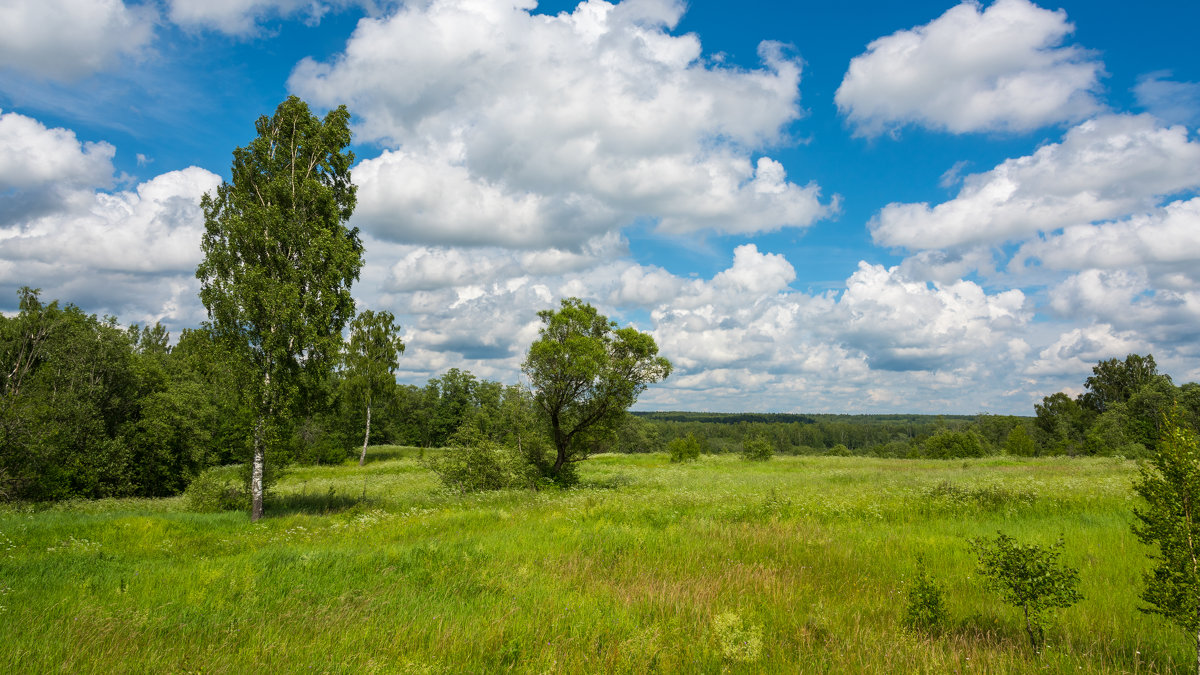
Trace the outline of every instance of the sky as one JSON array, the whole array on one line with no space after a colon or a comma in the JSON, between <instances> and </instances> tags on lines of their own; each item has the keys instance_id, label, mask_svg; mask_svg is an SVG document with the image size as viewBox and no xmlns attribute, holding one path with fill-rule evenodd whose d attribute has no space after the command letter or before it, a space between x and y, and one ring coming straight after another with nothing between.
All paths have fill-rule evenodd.
<instances>
[{"instance_id":1,"label":"sky","mask_svg":"<svg viewBox=\"0 0 1200 675\"><path fill-rule=\"evenodd\" d=\"M540 325L537 313L568 297L582 297L618 323L651 333L675 372L640 396L638 410L1030 414L1043 396L1061 390L1077 394L1097 360L1150 352L1177 383L1200 380L1200 55L1194 36L1200 2L1062 1L793 3L642 0L537 3L533 0L7 0L0 9L0 312L13 313L20 286L123 323L164 323L174 335L207 319L195 277L204 223L198 199L228 178L233 150L254 138L254 120L295 94L320 114L343 103L352 114L358 204L350 223L361 230L366 263L353 291L359 307L394 312L407 342L398 379L416 385L457 366L484 378L513 383Z\"/></svg>"}]
</instances>

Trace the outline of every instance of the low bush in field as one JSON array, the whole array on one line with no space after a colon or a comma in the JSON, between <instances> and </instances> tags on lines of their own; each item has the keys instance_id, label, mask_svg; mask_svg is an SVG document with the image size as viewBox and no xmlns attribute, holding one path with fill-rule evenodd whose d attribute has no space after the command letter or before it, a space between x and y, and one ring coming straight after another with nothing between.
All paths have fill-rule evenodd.
<instances>
[{"instance_id":1,"label":"low bush in field","mask_svg":"<svg viewBox=\"0 0 1200 675\"><path fill-rule=\"evenodd\" d=\"M742 446L742 457L747 460L752 461L765 461L770 460L775 453L775 447L765 436L761 435L745 439Z\"/></svg>"},{"instance_id":2,"label":"low bush in field","mask_svg":"<svg viewBox=\"0 0 1200 675\"><path fill-rule=\"evenodd\" d=\"M700 443L693 433L688 433L686 437L676 438L667 444L667 450L670 456L670 462L680 462L693 461L699 458L701 450Z\"/></svg>"},{"instance_id":3,"label":"low bush in field","mask_svg":"<svg viewBox=\"0 0 1200 675\"><path fill-rule=\"evenodd\" d=\"M250 499L241 481L235 478L227 467L215 467L202 472L189 484L184 493L185 501L189 510L194 512L207 513L249 509Z\"/></svg>"},{"instance_id":4,"label":"low bush in field","mask_svg":"<svg viewBox=\"0 0 1200 675\"><path fill-rule=\"evenodd\" d=\"M974 433L954 431L943 429L926 440L923 445L923 450L926 457L934 459L948 459L982 457L986 454L983 445Z\"/></svg>"},{"instance_id":5,"label":"low bush in field","mask_svg":"<svg viewBox=\"0 0 1200 675\"><path fill-rule=\"evenodd\" d=\"M488 438L473 426L468 424L459 429L451 439L451 445L439 454L426 460L426 464L438 477L445 486L460 492L475 492L513 488L535 488L541 482L543 473L528 449L524 452L513 446L499 443Z\"/></svg>"},{"instance_id":6,"label":"low bush in field","mask_svg":"<svg viewBox=\"0 0 1200 675\"><path fill-rule=\"evenodd\" d=\"M916 574L908 591L905 622L909 627L918 630L932 632L939 630L946 622L947 616L942 587L928 575L923 558L918 558Z\"/></svg>"}]
</instances>

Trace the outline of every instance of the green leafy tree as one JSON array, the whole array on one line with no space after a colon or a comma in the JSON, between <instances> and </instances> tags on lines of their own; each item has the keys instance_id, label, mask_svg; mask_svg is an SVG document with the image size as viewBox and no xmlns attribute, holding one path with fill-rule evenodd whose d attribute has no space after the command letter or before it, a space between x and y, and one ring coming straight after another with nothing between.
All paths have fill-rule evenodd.
<instances>
[{"instance_id":1,"label":"green leafy tree","mask_svg":"<svg viewBox=\"0 0 1200 675\"><path fill-rule=\"evenodd\" d=\"M1035 404L1036 426L1043 440L1043 447L1052 452L1074 454L1082 447L1084 436L1090 424L1093 413L1063 392L1059 392L1043 398L1042 404Z\"/></svg>"},{"instance_id":2,"label":"green leafy tree","mask_svg":"<svg viewBox=\"0 0 1200 675\"><path fill-rule=\"evenodd\" d=\"M1054 608L1067 608L1082 599L1078 592L1078 570L1058 563L1064 543L1061 538L1047 549L1035 544L1022 544L999 531L995 539L981 537L970 540L971 547L978 556L978 573L983 577L988 588L999 593L1006 603L1023 610L1026 632L1035 651L1044 639L1044 625L1049 611Z\"/></svg>"},{"instance_id":3,"label":"green leafy tree","mask_svg":"<svg viewBox=\"0 0 1200 675\"><path fill-rule=\"evenodd\" d=\"M364 465L370 436L373 403L386 402L384 398L395 391L395 371L398 366L398 357L406 349L400 335L400 328L394 321L394 316L389 312L367 310L357 315L350 325L350 339L344 358L347 371L347 384L351 391L355 392L365 411L365 428L359 465Z\"/></svg>"},{"instance_id":4,"label":"green leafy tree","mask_svg":"<svg viewBox=\"0 0 1200 675\"><path fill-rule=\"evenodd\" d=\"M562 299L560 309L538 312L543 324L538 338L530 347L523 368L535 393L535 400L545 415L556 454L549 472L551 478L562 481L570 478L569 467L586 458L591 447L590 440L599 435L613 433L628 409L649 384L660 381L671 373L671 363L658 355L658 348L652 336L630 327L620 328L590 305L576 298Z\"/></svg>"},{"instance_id":5,"label":"green leafy tree","mask_svg":"<svg viewBox=\"0 0 1200 675\"><path fill-rule=\"evenodd\" d=\"M907 604L905 612L905 622L910 628L936 633L947 621L947 612L944 600L944 588L928 574L923 557L918 556L917 560L916 571L907 595Z\"/></svg>"},{"instance_id":6,"label":"green leafy tree","mask_svg":"<svg viewBox=\"0 0 1200 675\"><path fill-rule=\"evenodd\" d=\"M1182 424L1180 411L1176 408L1167 415L1161 439L1156 450L1135 481L1133 490L1146 504L1136 509L1132 532L1143 542L1156 548L1150 555L1154 564L1144 577L1145 587L1140 597L1150 605L1142 611L1163 616L1196 636L1197 654L1197 672L1200 673L1200 451L1196 432Z\"/></svg>"},{"instance_id":7,"label":"green leafy tree","mask_svg":"<svg viewBox=\"0 0 1200 675\"><path fill-rule=\"evenodd\" d=\"M752 461L766 461L771 459L775 453L775 446L764 434L758 434L744 439L742 446L742 457L747 460Z\"/></svg>"},{"instance_id":8,"label":"green leafy tree","mask_svg":"<svg viewBox=\"0 0 1200 675\"><path fill-rule=\"evenodd\" d=\"M689 432L686 436L675 438L667 444L667 450L670 457L670 461L674 463L683 462L694 461L699 458L701 451L701 444L694 434Z\"/></svg>"},{"instance_id":9,"label":"green leafy tree","mask_svg":"<svg viewBox=\"0 0 1200 675\"><path fill-rule=\"evenodd\" d=\"M1086 380L1085 385L1087 391L1078 399L1082 405L1100 414L1113 404L1126 402L1136 393L1159 376L1156 363L1152 355L1128 354L1124 361L1114 358L1099 362L1093 369L1093 375Z\"/></svg>"},{"instance_id":10,"label":"green leafy tree","mask_svg":"<svg viewBox=\"0 0 1200 675\"><path fill-rule=\"evenodd\" d=\"M1005 440L1004 447L1005 453L1012 456L1036 456L1038 448L1033 438L1028 432L1024 424L1018 424L1009 431Z\"/></svg>"},{"instance_id":11,"label":"green leafy tree","mask_svg":"<svg viewBox=\"0 0 1200 675\"><path fill-rule=\"evenodd\" d=\"M272 117L262 116L256 123L257 137L248 145L234 150L230 182L221 183L215 194L207 194L200 200L206 223L201 245L204 258L196 271L201 283L200 296L219 335L228 342L244 346L256 378L250 384L250 402L255 415L250 484L252 520L262 517L263 481L268 445L277 444L303 376L328 371L342 342L341 331L355 310L349 288L362 267L362 246L357 230L345 226L355 206L355 188L349 175L354 154L345 150L351 139L347 109L342 105L319 120L303 101L293 96L281 103Z\"/></svg>"},{"instance_id":12,"label":"green leafy tree","mask_svg":"<svg viewBox=\"0 0 1200 675\"><path fill-rule=\"evenodd\" d=\"M978 438L972 433L942 429L924 442L924 449L927 457L939 459L967 458L984 456L984 449Z\"/></svg>"}]
</instances>

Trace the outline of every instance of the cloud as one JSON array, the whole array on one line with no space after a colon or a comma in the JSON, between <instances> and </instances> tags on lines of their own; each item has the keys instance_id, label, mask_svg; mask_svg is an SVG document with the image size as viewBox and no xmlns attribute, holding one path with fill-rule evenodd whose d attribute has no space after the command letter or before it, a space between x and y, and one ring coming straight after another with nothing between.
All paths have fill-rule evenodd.
<instances>
[{"instance_id":1,"label":"cloud","mask_svg":"<svg viewBox=\"0 0 1200 675\"><path fill-rule=\"evenodd\" d=\"M153 38L156 13L150 4L129 6L118 0L8 0L0 10L0 68L8 68L40 78L72 80L112 67L124 56L136 56L142 53Z\"/></svg>"},{"instance_id":2,"label":"cloud","mask_svg":"<svg viewBox=\"0 0 1200 675\"><path fill-rule=\"evenodd\" d=\"M853 58L834 100L860 136L874 136L912 124L955 133L988 131L1023 132L1051 124L1080 120L1102 109L1095 96L1104 67L1081 48L1060 46L1073 29L1062 10L1050 12L1024 0L998 0L984 10L978 2L963 2L928 24L871 41L866 53Z\"/></svg>"},{"instance_id":3,"label":"cloud","mask_svg":"<svg viewBox=\"0 0 1200 675\"><path fill-rule=\"evenodd\" d=\"M355 174L361 185L359 223L382 238L413 243L573 248L642 218L656 221L664 231L680 233L702 230L747 233L806 226L836 210L836 203L822 203L819 186L790 182L781 163L758 152L789 140L788 127L802 116L799 101L800 64L772 42L760 45L761 68L748 70L722 67L705 62L698 36L670 34L683 12L682 3L659 0L632 0L616 5L594 0L555 16L529 14L534 3L433 0L404 6L388 18L362 20L340 55L325 64L307 58L296 67L288 83L293 91L320 106L345 102L355 111L357 136L389 147L379 158L362 162Z\"/></svg>"},{"instance_id":4,"label":"cloud","mask_svg":"<svg viewBox=\"0 0 1200 675\"><path fill-rule=\"evenodd\" d=\"M1161 197L1200 187L1200 142L1190 141L1187 129L1181 126L1163 127L1150 115L1107 115L1081 124L1069 130L1061 142L1043 146L1030 156L1007 160L987 173L969 175L955 199L930 208L928 203L890 203L869 223L874 241L880 244L916 250L1008 242L1069 226L1122 217L1155 207Z\"/></svg>"},{"instance_id":5,"label":"cloud","mask_svg":"<svg viewBox=\"0 0 1200 675\"><path fill-rule=\"evenodd\" d=\"M1032 240L1023 244L1011 260L1010 268L1018 271L1035 261L1040 267L1058 270L1149 268L1158 277L1183 275L1195 282L1200 282L1200 201L1199 197L1188 200L1178 200L1146 213L1141 213L1119 221L1096 224L1075 225L1063 229L1061 233Z\"/></svg>"},{"instance_id":6,"label":"cloud","mask_svg":"<svg viewBox=\"0 0 1200 675\"><path fill-rule=\"evenodd\" d=\"M4 193L17 190L45 189L57 187L72 188L111 185L115 148L106 142L80 142L73 131L61 128L47 128L37 120L14 112L0 114L0 200Z\"/></svg>"},{"instance_id":7,"label":"cloud","mask_svg":"<svg viewBox=\"0 0 1200 675\"><path fill-rule=\"evenodd\" d=\"M149 322L160 320L174 328L194 326L204 317L193 272L200 259L199 243L204 221L198 204L201 195L217 187L221 178L203 169L192 167L159 175L129 191L107 192L81 188L70 191L52 212L0 222L0 290L13 299L16 288L25 285L43 288L45 298L60 298L95 311L115 314L124 321Z\"/></svg>"},{"instance_id":8,"label":"cloud","mask_svg":"<svg viewBox=\"0 0 1200 675\"><path fill-rule=\"evenodd\" d=\"M262 20L274 17L289 18L300 16L310 25L319 23L322 17L328 13L338 11L350 5L362 5L370 11L376 10L376 3L365 0L361 2L350 0L334 0L323 2L319 0L169 0L169 17L172 22L184 27L209 29L236 36L250 36L258 31Z\"/></svg>"},{"instance_id":9,"label":"cloud","mask_svg":"<svg viewBox=\"0 0 1200 675\"><path fill-rule=\"evenodd\" d=\"M1167 79L1172 75L1167 71L1158 71L1140 77L1134 89L1135 96L1139 105L1168 124L1200 125L1200 83L1175 81Z\"/></svg>"},{"instance_id":10,"label":"cloud","mask_svg":"<svg viewBox=\"0 0 1200 675\"><path fill-rule=\"evenodd\" d=\"M1037 357L1025 370L1025 374L1042 377L1060 375L1085 376L1098 361L1133 353L1149 353L1150 343L1138 336L1135 332L1114 330L1111 325L1098 323L1083 327L1074 328L1061 334L1052 344L1042 350Z\"/></svg>"},{"instance_id":11,"label":"cloud","mask_svg":"<svg viewBox=\"0 0 1200 675\"><path fill-rule=\"evenodd\" d=\"M1020 328L1033 317L1025 308L1025 295L1015 288L990 296L974 282L961 280L947 284L912 281L904 277L897 266L889 269L863 262L849 280L837 306L845 321L839 335L848 345L861 349L874 369L902 371L956 369L968 361L986 362L983 352L1005 353L1013 357L1020 357L1026 347L1018 337Z\"/></svg>"}]
</instances>

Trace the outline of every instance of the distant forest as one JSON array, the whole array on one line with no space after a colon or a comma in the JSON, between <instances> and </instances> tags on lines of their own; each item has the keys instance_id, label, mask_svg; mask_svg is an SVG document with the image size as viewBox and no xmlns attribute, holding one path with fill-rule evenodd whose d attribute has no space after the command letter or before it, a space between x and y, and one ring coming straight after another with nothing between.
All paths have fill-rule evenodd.
<instances>
[{"instance_id":1,"label":"distant forest","mask_svg":"<svg viewBox=\"0 0 1200 675\"><path fill-rule=\"evenodd\" d=\"M98 318L70 305L42 301L33 289L23 289L19 314L0 318L0 500L50 501L75 497L163 496L181 493L193 478L209 467L248 461L254 416L249 403L246 357L219 341L208 326L184 331L173 344L163 326L121 326L114 317ZM693 435L705 453L740 453L748 440L765 439L780 454L861 455L902 458L947 458L995 455L1118 455L1143 458L1156 448L1164 415L1174 410L1193 429L1200 423L1200 383L1175 386L1170 377L1159 372L1152 356L1131 355L1098 363L1077 398L1060 392L1046 396L1029 417L1000 415L847 415L770 413L642 412L627 414L619 424L589 440L589 452L661 452L672 440ZM467 436L504 443L514 427L515 414L534 405L532 393L525 387L480 379L466 370L452 369L422 386L393 383L379 404L371 428L371 443L443 448ZM362 443L365 413L344 367L300 377L295 413L269 431L281 441L273 446L272 465L340 463L352 458Z\"/></svg>"}]
</instances>

